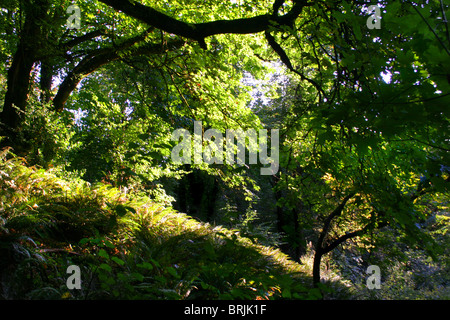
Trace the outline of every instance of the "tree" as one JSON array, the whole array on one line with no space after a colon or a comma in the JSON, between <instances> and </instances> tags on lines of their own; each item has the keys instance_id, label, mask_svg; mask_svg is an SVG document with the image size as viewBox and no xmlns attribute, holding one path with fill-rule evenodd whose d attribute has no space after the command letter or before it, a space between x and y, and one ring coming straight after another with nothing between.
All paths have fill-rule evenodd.
<instances>
[{"instance_id":1,"label":"tree","mask_svg":"<svg viewBox=\"0 0 450 320\"><path fill-rule=\"evenodd\" d=\"M291 230L312 229L316 235L314 283L320 282L320 265L322 256L351 238L364 240L383 227L395 228L403 233L405 241L431 248L430 242L417 225L427 214L416 202L422 195L447 192L449 178L448 157L450 73L448 62L450 42L447 19L448 7L441 1L380 1L378 5L382 10L381 29L367 29L368 3L360 1L318 1L292 0L230 2L181 0L170 2L115 0L86 1L81 4L82 29L70 30L66 28L68 2L52 0L6 1L0 14L5 23L2 41L9 67L5 79L7 86L0 115L2 144L13 146L18 153L27 154L29 146L23 134L23 119L29 112L31 102L38 107L50 102L55 113L81 109L89 114L77 136L82 145L72 149L72 165L78 167L87 153L93 155L90 143L97 138L103 151L91 158L116 173L117 181L153 168L157 171L167 164L168 139L157 135L158 127L167 133L179 127L192 128L193 120L202 120L205 126L220 129L270 126L281 129L284 148L280 173L272 179L279 204L287 212L294 212ZM253 107L248 87L242 83L243 72L262 79L270 61L281 62L290 78L284 96L272 97L272 105ZM212 168L230 180L237 171ZM92 179L101 179L91 161ZM118 173L123 167L132 168L121 178ZM95 126L107 126L112 130L96 131ZM149 139L163 142L149 145ZM278 222L285 218L278 214Z\"/></svg>"},{"instance_id":2,"label":"tree","mask_svg":"<svg viewBox=\"0 0 450 320\"><path fill-rule=\"evenodd\" d=\"M303 207L303 224L317 227L313 282L320 283L320 264L322 256L351 238L374 238L376 230L387 226L399 230L407 243L418 245L433 253L432 240L423 233L418 224L426 218L426 210L418 204L417 199L427 193L444 193L448 191L449 173L447 166L448 158L448 112L446 108L449 92L448 71L442 62L448 58L448 45L442 39L448 39L447 26L433 20L449 9L438 3L431 5L419 5L408 2L382 5L387 14L383 16L384 27L373 36L369 30L364 31L364 8L360 4L343 2L336 7L325 9L329 14L325 15L315 7L310 8L319 28L304 28L297 38L301 46L301 68L307 68L312 76L309 87L292 83L300 101L290 106L290 115L284 123L286 153L284 174L279 178L280 188L290 190L290 195L286 197L284 205ZM419 35L410 34L412 25L421 26ZM382 81L383 72L392 75L390 81ZM309 90L319 84L322 90ZM435 22L439 27L430 27Z\"/></svg>"},{"instance_id":3,"label":"tree","mask_svg":"<svg viewBox=\"0 0 450 320\"><path fill-rule=\"evenodd\" d=\"M16 2L7 3L6 13L14 17L14 23L21 40L17 45L8 73L7 89L0 119L3 124L3 134L9 138L13 144L20 125L20 113L26 111L26 107L33 65L39 63L41 76L41 90L45 92L43 100L49 100L48 96L53 78L62 71L66 73L53 99L53 104L56 111L61 111L70 95L82 79L104 65L116 60L134 56L155 54L160 55L168 51L178 49L184 45L185 41L171 36L165 37L165 32L197 41L202 48L206 49L204 39L216 34L233 33L239 34L260 32L269 29L269 20L273 20L281 25L291 25L306 3L300 2L296 3L288 14L278 17L276 12L272 15L265 14L251 18L228 20L219 20L209 23L191 24L177 20L151 7L128 1L105 1L104 3L127 14L125 21L116 22L116 14L109 8L90 1L85 3L81 9L87 18L85 30L73 31L74 35L70 35L70 30L65 30L63 9L58 1L39 0L16 7ZM130 21L137 28L130 33L128 25ZM128 17L137 18L148 25L137 23ZM98 15L101 11L105 12L99 20L94 13ZM172 5L167 5L166 9L171 10Z\"/></svg>"}]
</instances>

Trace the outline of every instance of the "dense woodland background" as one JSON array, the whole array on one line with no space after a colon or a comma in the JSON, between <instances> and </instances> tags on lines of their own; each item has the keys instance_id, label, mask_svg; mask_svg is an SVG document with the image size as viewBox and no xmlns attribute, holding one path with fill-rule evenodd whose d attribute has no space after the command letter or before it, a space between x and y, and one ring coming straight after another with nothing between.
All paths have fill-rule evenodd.
<instances>
[{"instance_id":1,"label":"dense woodland background","mask_svg":"<svg viewBox=\"0 0 450 320\"><path fill-rule=\"evenodd\" d=\"M449 214L450 146L449 142L450 66L449 4L441 0L419 1L391 1L179 0L173 1L133 0L66 1L60 0L3 0L0 9L0 298L7 299L450 299ZM202 121L204 129L280 129L280 165L276 175L260 175L261 164L176 164L171 160L172 132L181 127L193 133L194 121ZM370 290L366 285L368 265L381 267L381 288ZM68 289L66 282L70 264L81 268L82 289ZM80 28L69 28L75 11L65 11L74 3L80 8ZM380 28L369 28L376 22L368 6L377 4L381 14Z\"/></svg>"}]
</instances>

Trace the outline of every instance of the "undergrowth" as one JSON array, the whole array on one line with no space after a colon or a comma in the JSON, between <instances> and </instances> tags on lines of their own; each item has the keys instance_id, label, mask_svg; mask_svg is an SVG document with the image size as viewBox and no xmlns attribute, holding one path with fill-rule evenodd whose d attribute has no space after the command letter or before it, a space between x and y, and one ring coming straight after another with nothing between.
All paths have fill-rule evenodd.
<instances>
[{"instance_id":1,"label":"undergrowth","mask_svg":"<svg viewBox=\"0 0 450 320\"><path fill-rule=\"evenodd\" d=\"M295 263L277 249L258 245L240 235L238 231L202 223L142 196L125 195L119 190L103 184L92 186L76 177L58 178L58 168L44 169L26 166L24 160L4 150L0 156L0 299L283 299L320 299L320 291L309 287L310 279L302 265ZM66 282L70 275L66 270L71 264L80 267L81 289L69 289Z\"/></svg>"}]
</instances>

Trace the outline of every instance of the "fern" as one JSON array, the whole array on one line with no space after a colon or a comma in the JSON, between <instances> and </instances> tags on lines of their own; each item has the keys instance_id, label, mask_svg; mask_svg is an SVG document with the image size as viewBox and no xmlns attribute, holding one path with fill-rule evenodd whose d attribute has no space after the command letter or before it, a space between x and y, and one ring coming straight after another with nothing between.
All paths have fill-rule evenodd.
<instances>
[{"instance_id":1,"label":"fern","mask_svg":"<svg viewBox=\"0 0 450 320\"><path fill-rule=\"evenodd\" d=\"M300 297L307 294L304 288L294 285L295 281L287 281L284 276L292 279L302 269L279 251L257 245L248 239L241 236L238 230L231 230L202 223L163 204L155 202L144 196L126 197L119 189L103 184L91 185L75 177L64 179L58 177L58 167L45 170L38 167L27 167L24 160L6 152L0 166L0 200L0 248L2 256L0 272L9 272L15 284L1 280L1 288L10 288L8 298L56 298L73 299L84 298L159 299L226 298L253 299L259 297L282 297L287 291ZM87 286L78 293L68 293L64 286L65 268L70 264L80 265L88 276Z\"/></svg>"}]
</instances>

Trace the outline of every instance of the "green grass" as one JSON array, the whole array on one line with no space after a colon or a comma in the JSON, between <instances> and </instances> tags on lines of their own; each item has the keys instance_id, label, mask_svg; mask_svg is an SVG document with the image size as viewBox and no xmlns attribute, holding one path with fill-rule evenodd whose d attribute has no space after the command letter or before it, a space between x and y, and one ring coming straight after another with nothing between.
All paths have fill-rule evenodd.
<instances>
[{"instance_id":1,"label":"green grass","mask_svg":"<svg viewBox=\"0 0 450 320\"><path fill-rule=\"evenodd\" d=\"M3 155L0 168L0 297L4 299L274 299L314 299L320 297L319 291L310 288L310 273L304 266L292 261L277 249L261 246L239 235L239 231L205 224L144 197L126 196L118 190L107 185L92 186L77 178L57 178L58 169L45 170L26 166L20 158ZM81 270L82 288L69 290L65 283L69 276L66 272L68 265L78 265Z\"/></svg>"}]
</instances>

